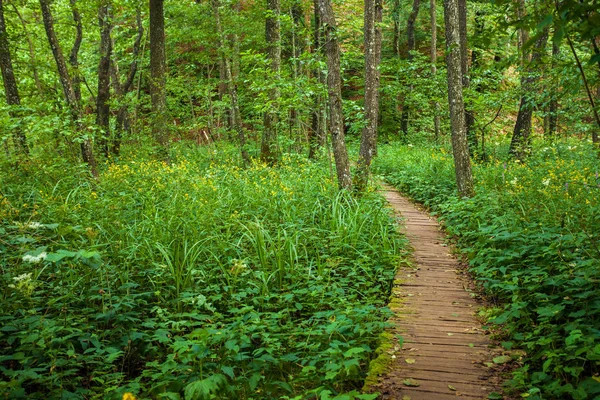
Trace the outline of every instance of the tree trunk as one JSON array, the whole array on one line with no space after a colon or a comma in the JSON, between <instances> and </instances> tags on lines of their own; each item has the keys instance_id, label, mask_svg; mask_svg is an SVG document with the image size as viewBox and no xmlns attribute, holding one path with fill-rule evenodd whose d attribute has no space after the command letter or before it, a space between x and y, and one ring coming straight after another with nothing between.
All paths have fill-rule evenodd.
<instances>
[{"instance_id":1,"label":"tree trunk","mask_svg":"<svg viewBox=\"0 0 600 400\"><path fill-rule=\"evenodd\" d=\"M318 0L320 16L324 29L325 37L325 49L327 58L328 76L327 74L328 92L328 98L330 113L330 127L339 188L344 189L351 190L352 186L349 163L344 134L344 124L342 108L341 83L340 50L337 38L337 27L332 7L330 0Z\"/></svg>"},{"instance_id":2,"label":"tree trunk","mask_svg":"<svg viewBox=\"0 0 600 400\"><path fill-rule=\"evenodd\" d=\"M132 61L129 67L129 71L124 84L121 83L118 64L116 58L111 64L112 83L116 95L120 101L124 101L124 96L128 93L132 91L134 82L138 67L138 58L144 33L144 30L141 17L141 10L137 9L136 15L137 33L133 46L132 55ZM114 136L111 145L111 153L115 155L119 155L123 133L131 133L131 123L127 104L121 104L117 112Z\"/></svg>"},{"instance_id":3,"label":"tree trunk","mask_svg":"<svg viewBox=\"0 0 600 400\"><path fill-rule=\"evenodd\" d=\"M279 0L267 0L267 15L265 23L265 28L268 57L270 61L270 66L271 78L278 82L279 78L281 59L280 11L280 4ZM279 91L276 84L269 90L269 96L270 108L264 112L264 129L261 144L261 152L260 157L262 161L270 165L275 164L278 158L277 151L277 135L278 113L277 114L279 95Z\"/></svg>"},{"instance_id":4,"label":"tree trunk","mask_svg":"<svg viewBox=\"0 0 600 400\"><path fill-rule=\"evenodd\" d=\"M446 45L448 78L448 96L452 133L452 143L458 192L461 197L470 197L474 195L473 183L470 160L468 148L465 117L463 95L460 41L460 32L459 16L457 0L444 0L444 11L446 30Z\"/></svg>"},{"instance_id":5,"label":"tree trunk","mask_svg":"<svg viewBox=\"0 0 600 400\"><path fill-rule=\"evenodd\" d=\"M431 71L433 79L435 79L437 72L437 29L436 6L436 0L430 0L430 14L431 36L430 57L431 67ZM437 142L439 138L440 132L440 104L436 101L434 101L434 133L435 141Z\"/></svg>"},{"instance_id":6,"label":"tree trunk","mask_svg":"<svg viewBox=\"0 0 600 400\"><path fill-rule=\"evenodd\" d=\"M40 5L45 29L52 52L54 57L65 98L70 109L72 118L77 128L78 133L82 134L83 129L81 119L81 112L80 105L73 88L72 81L69 75L66 63L54 29L53 19L49 4L49 0L40 0ZM81 143L81 151L83 160L89 165L92 175L96 177L97 175L96 163L93 152L93 145L91 139L85 137Z\"/></svg>"},{"instance_id":7,"label":"tree trunk","mask_svg":"<svg viewBox=\"0 0 600 400\"><path fill-rule=\"evenodd\" d=\"M549 107L548 124L548 128L547 135L551 138L555 136L557 130L558 112L558 95L556 92L559 88L553 88L550 102ZM554 42L552 50L552 66L554 67L555 60L557 59L560 54L560 47Z\"/></svg>"},{"instance_id":8,"label":"tree trunk","mask_svg":"<svg viewBox=\"0 0 600 400\"><path fill-rule=\"evenodd\" d=\"M158 152L158 156L167 161L169 160L168 151L169 138L167 122L166 83L166 64L165 41L164 12L163 8L164 4L164 0L149 0L150 20L150 77L150 88L153 118L152 133L159 147Z\"/></svg>"},{"instance_id":9,"label":"tree trunk","mask_svg":"<svg viewBox=\"0 0 600 400\"><path fill-rule=\"evenodd\" d=\"M309 159L316 159L321 149L325 143L325 123L326 117L323 105L323 97L317 92L314 93L314 106L311 115L311 128L309 131ZM314 36L313 51L315 58L321 58L322 34L323 28L321 23L318 5L318 0L313 0L314 10ZM320 84L324 86L326 82L325 72L318 66L314 71L314 75Z\"/></svg>"},{"instance_id":10,"label":"tree trunk","mask_svg":"<svg viewBox=\"0 0 600 400\"><path fill-rule=\"evenodd\" d=\"M365 112L366 126L363 127L355 180L355 189L360 192L364 190L367 186L370 173L370 165L376 149L377 133L379 114L379 97L380 77L379 66L381 59L382 34L381 27L383 5L381 0L365 0L364 23L365 61Z\"/></svg>"},{"instance_id":11,"label":"tree trunk","mask_svg":"<svg viewBox=\"0 0 600 400\"><path fill-rule=\"evenodd\" d=\"M80 48L82 43L83 35L82 19L77 6L77 0L70 0L71 10L76 29L76 36L70 53L69 62L73 68L72 85L75 96L78 102L81 103L81 77L79 69L78 56Z\"/></svg>"},{"instance_id":12,"label":"tree trunk","mask_svg":"<svg viewBox=\"0 0 600 400\"><path fill-rule=\"evenodd\" d=\"M13 68L5 21L4 17L3 0L0 0L0 65L8 106L20 106L20 98L16 81ZM24 154L29 153L25 132L19 127L13 129L13 134L18 151ZM14 110L10 110L10 116L13 118L18 118L18 113Z\"/></svg>"},{"instance_id":13,"label":"tree trunk","mask_svg":"<svg viewBox=\"0 0 600 400\"><path fill-rule=\"evenodd\" d=\"M242 160L245 166L250 165L251 160L247 148L247 142L245 134L243 130L238 98L237 85L232 70L231 63L227 55L226 43L221 23L220 14L220 0L212 0L213 14L219 38L219 50L224 69L226 86L229 94L231 107L230 112L230 127L237 135L239 141ZM237 42L238 38L237 35L233 35L233 41L232 45L234 52L234 58L238 57L236 49L238 49Z\"/></svg>"},{"instance_id":14,"label":"tree trunk","mask_svg":"<svg viewBox=\"0 0 600 400\"><path fill-rule=\"evenodd\" d=\"M459 24L460 47L461 57L462 80L463 88L463 93L470 87L470 78L468 50L467 31L467 5L466 0L458 0ZM478 146L477 137L474 130L474 116L472 110L465 105L465 119L469 149L471 156Z\"/></svg>"},{"instance_id":15,"label":"tree trunk","mask_svg":"<svg viewBox=\"0 0 600 400\"><path fill-rule=\"evenodd\" d=\"M398 57L400 57L400 17L401 7L400 0L393 0L392 7L393 32L393 46L394 54Z\"/></svg>"},{"instance_id":16,"label":"tree trunk","mask_svg":"<svg viewBox=\"0 0 600 400\"><path fill-rule=\"evenodd\" d=\"M509 149L509 154L520 160L524 159L529 149L531 128L532 124L533 108L534 86L538 79L534 70L542 57L544 53L548 37L548 29L546 28L535 44L530 63L525 68L523 72L522 87L522 94L518 113Z\"/></svg>"},{"instance_id":17,"label":"tree trunk","mask_svg":"<svg viewBox=\"0 0 600 400\"><path fill-rule=\"evenodd\" d=\"M408 18L407 23L407 58L409 62L412 62L413 58L412 52L415 50L416 41L415 40L415 23L418 16L419 9L420 5L420 0L413 0L413 4L411 13ZM408 134L408 126L410 110L409 104L403 104L401 119L401 130L406 137ZM413 91L413 87L411 84L409 88L409 93Z\"/></svg>"},{"instance_id":18,"label":"tree trunk","mask_svg":"<svg viewBox=\"0 0 600 400\"><path fill-rule=\"evenodd\" d=\"M98 13L98 17L100 32L100 57L98 69L98 86L96 104L96 123L100 129L102 148L105 156L109 157L110 119L110 65L112 50L111 34L112 24L110 12L110 0L103 0L99 6Z\"/></svg>"},{"instance_id":19,"label":"tree trunk","mask_svg":"<svg viewBox=\"0 0 600 400\"><path fill-rule=\"evenodd\" d=\"M37 66L37 59L33 42L31 36L27 27L27 22L22 15L17 7L14 2L9 3L18 17L21 23L23 30L23 32L27 40L30 59L29 65L32 71L37 90L40 95L43 94L43 90L38 71Z\"/></svg>"}]
</instances>

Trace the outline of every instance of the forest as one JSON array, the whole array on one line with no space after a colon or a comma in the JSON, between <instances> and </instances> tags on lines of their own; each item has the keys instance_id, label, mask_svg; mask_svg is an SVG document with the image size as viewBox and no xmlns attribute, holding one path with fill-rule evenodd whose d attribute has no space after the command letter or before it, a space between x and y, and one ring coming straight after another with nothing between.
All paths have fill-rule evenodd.
<instances>
[{"instance_id":1,"label":"forest","mask_svg":"<svg viewBox=\"0 0 600 400\"><path fill-rule=\"evenodd\" d=\"M596 0L428 0L0 0L0 154L0 396L9 399L377 399L380 393L365 384L387 339L399 271L413 267L412 247L380 191L385 181L438 219L475 289L478 321L502 354L485 367L501 378L503 385L485 396L490 399L599 399L600 389L600 3Z\"/></svg>"}]
</instances>

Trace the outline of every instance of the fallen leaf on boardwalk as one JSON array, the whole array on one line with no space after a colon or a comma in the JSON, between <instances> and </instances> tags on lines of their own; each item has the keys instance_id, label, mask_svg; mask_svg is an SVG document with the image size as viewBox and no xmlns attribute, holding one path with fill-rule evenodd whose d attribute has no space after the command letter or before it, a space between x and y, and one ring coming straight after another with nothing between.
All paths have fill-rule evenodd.
<instances>
[{"instance_id":1,"label":"fallen leaf on boardwalk","mask_svg":"<svg viewBox=\"0 0 600 400\"><path fill-rule=\"evenodd\" d=\"M408 364L413 364L417 361L415 359L407 358L406 360L405 358L405 362Z\"/></svg>"},{"instance_id":2,"label":"fallen leaf on boardwalk","mask_svg":"<svg viewBox=\"0 0 600 400\"><path fill-rule=\"evenodd\" d=\"M420 349L416 348L412 348L408 349L408 351L417 351Z\"/></svg>"},{"instance_id":3,"label":"fallen leaf on boardwalk","mask_svg":"<svg viewBox=\"0 0 600 400\"><path fill-rule=\"evenodd\" d=\"M454 386L450 385L448 385L448 389L450 389L452 391L456 391L456 388Z\"/></svg>"},{"instance_id":4,"label":"fallen leaf on boardwalk","mask_svg":"<svg viewBox=\"0 0 600 400\"><path fill-rule=\"evenodd\" d=\"M474 347L474 344L473 343L469 343L468 346L472 348Z\"/></svg>"},{"instance_id":5,"label":"fallen leaf on boardwalk","mask_svg":"<svg viewBox=\"0 0 600 400\"><path fill-rule=\"evenodd\" d=\"M448 336L452 336L455 334L448 332L447 334Z\"/></svg>"},{"instance_id":6,"label":"fallen leaf on boardwalk","mask_svg":"<svg viewBox=\"0 0 600 400\"><path fill-rule=\"evenodd\" d=\"M493 362L496 364L504 364L511 361L512 360L511 356L508 356L504 355L506 356L501 356L493 358Z\"/></svg>"},{"instance_id":7,"label":"fallen leaf on boardwalk","mask_svg":"<svg viewBox=\"0 0 600 400\"><path fill-rule=\"evenodd\" d=\"M402 397L402 400L411 400L411 397L406 395Z\"/></svg>"},{"instance_id":8,"label":"fallen leaf on boardwalk","mask_svg":"<svg viewBox=\"0 0 600 400\"><path fill-rule=\"evenodd\" d=\"M411 378L410 378L403 381L402 382L404 385L412 387L417 387L421 385L418 382Z\"/></svg>"},{"instance_id":9,"label":"fallen leaf on boardwalk","mask_svg":"<svg viewBox=\"0 0 600 400\"><path fill-rule=\"evenodd\" d=\"M494 363L489 362L485 362L485 365L490 368L494 367Z\"/></svg>"}]
</instances>

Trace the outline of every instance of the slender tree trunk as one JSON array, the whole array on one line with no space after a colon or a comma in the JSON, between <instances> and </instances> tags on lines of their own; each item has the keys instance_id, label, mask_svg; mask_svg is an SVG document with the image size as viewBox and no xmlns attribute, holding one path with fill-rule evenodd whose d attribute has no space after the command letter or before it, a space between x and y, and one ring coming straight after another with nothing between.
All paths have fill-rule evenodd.
<instances>
[{"instance_id":1,"label":"slender tree trunk","mask_svg":"<svg viewBox=\"0 0 600 400\"><path fill-rule=\"evenodd\" d=\"M436 0L430 0L430 14L431 36L430 56L431 68L432 77L435 79L437 72L437 28L436 5ZM440 104L436 101L434 101L434 133L435 141L437 142L439 138L440 132Z\"/></svg>"},{"instance_id":2,"label":"slender tree trunk","mask_svg":"<svg viewBox=\"0 0 600 400\"><path fill-rule=\"evenodd\" d=\"M554 137L556 133L557 129L558 113L558 96L556 92L559 88L552 88L551 92L552 92L549 106L548 125L548 129L547 133L550 138ZM555 60L559 57L560 53L560 47L554 42L552 50L552 68L554 66ZM551 73L554 73L554 68L553 68Z\"/></svg>"},{"instance_id":3,"label":"slender tree trunk","mask_svg":"<svg viewBox=\"0 0 600 400\"><path fill-rule=\"evenodd\" d=\"M70 53L69 62L73 68L72 83L74 93L78 102L81 103L81 77L79 67L78 57L83 38L83 34L82 19L77 4L77 0L70 0L72 16L76 29L76 36Z\"/></svg>"},{"instance_id":4,"label":"slender tree trunk","mask_svg":"<svg viewBox=\"0 0 600 400\"><path fill-rule=\"evenodd\" d=\"M324 146L326 138L325 131L325 119L323 103L323 97L317 92L314 93L314 105L311 114L311 128L309 131L309 159L316 159L322 147ZM314 10L314 35L313 52L316 58L321 58L322 36L323 28L321 23L318 5L318 0L313 0ZM318 66L314 71L314 75L320 84L324 86L326 82L325 72Z\"/></svg>"},{"instance_id":5,"label":"slender tree trunk","mask_svg":"<svg viewBox=\"0 0 600 400\"><path fill-rule=\"evenodd\" d=\"M20 98L16 81L13 68L4 15L3 0L0 0L0 65L8 106L20 106ZM29 153L25 132L19 127L13 129L13 134L18 151L24 154ZM10 110L10 116L17 119L18 113L14 110Z\"/></svg>"},{"instance_id":6,"label":"slender tree trunk","mask_svg":"<svg viewBox=\"0 0 600 400\"><path fill-rule=\"evenodd\" d=\"M124 101L124 96L133 90L133 86L138 68L138 59L142 41L144 34L144 30L141 17L141 10L137 9L136 15L137 33L133 46L132 55L132 60L125 82L121 85L118 63L115 58L111 65L112 82L115 94L121 102ZM129 109L127 104L121 104L117 112L114 136L111 145L111 153L115 155L119 155L123 133L131 133L131 122L129 114Z\"/></svg>"},{"instance_id":7,"label":"slender tree trunk","mask_svg":"<svg viewBox=\"0 0 600 400\"><path fill-rule=\"evenodd\" d=\"M169 161L168 151L169 139L167 120L166 85L166 64L165 41L164 12L164 0L149 0L150 20L150 73L151 77L150 82L150 88L153 116L154 121L152 131L154 137L159 147L158 151L159 157Z\"/></svg>"},{"instance_id":8,"label":"slender tree trunk","mask_svg":"<svg viewBox=\"0 0 600 400\"><path fill-rule=\"evenodd\" d=\"M412 62L413 58L412 52L415 50L416 41L415 40L415 23L418 16L419 9L420 5L420 0L413 0L413 4L411 13L408 18L407 23L407 58L409 62ZM401 122L401 130L406 137L408 134L408 126L409 122L410 108L408 104L406 104L406 98L402 109ZM411 84L409 88L409 93L413 91L413 87Z\"/></svg>"},{"instance_id":9,"label":"slender tree trunk","mask_svg":"<svg viewBox=\"0 0 600 400\"><path fill-rule=\"evenodd\" d=\"M83 133L83 129L81 119L81 112L80 105L75 92L73 88L72 81L69 75L66 63L54 29L53 19L49 4L49 0L40 0L40 5L45 28L48 39L57 67L59 77L67 103L70 109L72 117L79 133ZM94 158L92 140L85 137L81 144L81 151L83 160L87 163L93 176L97 176L96 162Z\"/></svg>"},{"instance_id":10,"label":"slender tree trunk","mask_svg":"<svg viewBox=\"0 0 600 400\"><path fill-rule=\"evenodd\" d=\"M379 114L379 97L380 77L379 66L381 59L382 34L381 27L383 5L381 0L365 0L364 23L365 61L365 110L366 126L363 128L357 166L358 166L355 178L355 189L360 192L364 190L367 186L370 173L370 165L376 149L377 133Z\"/></svg>"},{"instance_id":11,"label":"slender tree trunk","mask_svg":"<svg viewBox=\"0 0 600 400\"><path fill-rule=\"evenodd\" d=\"M452 131L452 143L455 167L456 180L458 191L461 197L470 197L474 194L473 183L470 160L468 148L463 95L460 41L460 32L459 16L457 0L444 0L444 10L446 30L446 44L448 79L448 97Z\"/></svg>"},{"instance_id":12,"label":"slender tree trunk","mask_svg":"<svg viewBox=\"0 0 600 400\"><path fill-rule=\"evenodd\" d=\"M112 26L110 4L110 0L103 0L99 6L98 17L100 32L100 59L98 69L98 86L96 104L96 123L100 129L102 148L105 156L109 157L110 119L110 66L112 50L111 33Z\"/></svg>"},{"instance_id":13,"label":"slender tree trunk","mask_svg":"<svg viewBox=\"0 0 600 400\"><path fill-rule=\"evenodd\" d=\"M34 44L27 26L27 22L13 1L10 4L18 17L21 23L23 30L23 32L27 40L30 59L29 65L31 69L37 89L39 94L43 94L43 90L39 76L37 65L38 65Z\"/></svg>"},{"instance_id":14,"label":"slender tree trunk","mask_svg":"<svg viewBox=\"0 0 600 400\"><path fill-rule=\"evenodd\" d=\"M467 91L470 85L470 78L467 33L467 5L466 0L458 0L459 24L460 45L463 92ZM474 116L472 111L465 103L465 120L470 154L472 155L478 146L476 134L474 130Z\"/></svg>"},{"instance_id":15,"label":"slender tree trunk","mask_svg":"<svg viewBox=\"0 0 600 400\"><path fill-rule=\"evenodd\" d=\"M340 50L337 38L337 27L333 10L330 0L318 0L320 16L324 28L328 73L327 77L328 89L328 98L330 113L330 127L339 188L344 189L351 190L352 186L352 181L350 173L349 162L345 141L344 130L344 124L342 108L341 83Z\"/></svg>"},{"instance_id":16,"label":"slender tree trunk","mask_svg":"<svg viewBox=\"0 0 600 400\"><path fill-rule=\"evenodd\" d=\"M399 59L400 55L400 19L401 5L400 0L393 0L392 7L393 32L393 47L394 53Z\"/></svg>"},{"instance_id":17,"label":"slender tree trunk","mask_svg":"<svg viewBox=\"0 0 600 400\"><path fill-rule=\"evenodd\" d=\"M226 43L221 23L220 14L220 0L212 0L213 15L215 19L216 26L219 37L220 58L222 59L224 68L226 85L230 99L231 108L230 111L230 127L236 134L238 138L240 146L240 150L244 166L248 166L251 162L247 147L247 140L242 125L241 113L239 108L239 104L237 86L232 70L231 63L227 55ZM238 57L236 52L237 44L237 34L232 37L233 42L232 45L234 52L234 58Z\"/></svg>"},{"instance_id":18,"label":"slender tree trunk","mask_svg":"<svg viewBox=\"0 0 600 400\"><path fill-rule=\"evenodd\" d=\"M548 37L548 29L546 28L543 33L536 42L529 65L523 70L522 89L523 93L520 102L519 110L515 124L509 150L509 154L519 159L524 159L528 151L530 142L530 136L532 124L533 108L534 86L538 79L537 75L534 70L535 70L544 53Z\"/></svg>"},{"instance_id":19,"label":"slender tree trunk","mask_svg":"<svg viewBox=\"0 0 600 400\"><path fill-rule=\"evenodd\" d=\"M268 55L270 62L271 78L278 82L281 62L281 45L280 22L280 4L279 0L267 0L267 9L268 13L265 23L265 29ZM277 134L279 90L275 84L269 92L270 109L264 112L264 129L261 144L261 160L267 164L272 165L276 163L278 156Z\"/></svg>"}]
</instances>

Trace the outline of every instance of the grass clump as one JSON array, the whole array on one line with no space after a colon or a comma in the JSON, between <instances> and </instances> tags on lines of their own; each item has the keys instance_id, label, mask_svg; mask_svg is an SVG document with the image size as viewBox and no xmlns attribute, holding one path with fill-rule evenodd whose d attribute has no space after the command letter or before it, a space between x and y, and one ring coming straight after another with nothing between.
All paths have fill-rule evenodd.
<instances>
[{"instance_id":1,"label":"grass clump","mask_svg":"<svg viewBox=\"0 0 600 400\"><path fill-rule=\"evenodd\" d=\"M474 165L476 195L470 199L459 199L455 189L452 156L447 149L395 145L381 146L375 169L407 194L428 206L441 217L448 231L457 238L459 248L469 257L471 270L498 307L489 311L490 321L503 331L505 349L523 349L525 353L507 386L532 399L553 398L591 399L600 394L600 285L600 186L598 162L592 149L587 145L569 143L552 146L539 145L525 163L511 162L495 159L487 163Z\"/></svg>"},{"instance_id":2,"label":"grass clump","mask_svg":"<svg viewBox=\"0 0 600 400\"><path fill-rule=\"evenodd\" d=\"M220 160L214 159L213 149L182 153L173 164L131 159L108 165L94 183L71 167L56 169L26 167L3 171L0 198L0 319L0 393L11 398L119 398L130 392L141 398L230 398L251 399L323 397L368 398L358 393L389 312L386 306L402 242L381 198L373 193L358 199L337 191L325 165L311 163L298 156L286 156L277 169L256 164L246 170L233 166L234 149L218 148Z\"/></svg>"}]
</instances>

